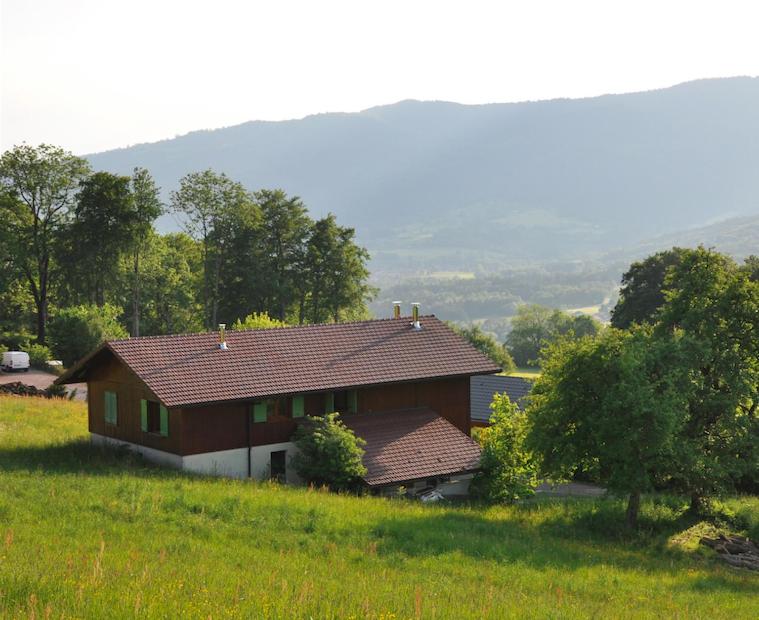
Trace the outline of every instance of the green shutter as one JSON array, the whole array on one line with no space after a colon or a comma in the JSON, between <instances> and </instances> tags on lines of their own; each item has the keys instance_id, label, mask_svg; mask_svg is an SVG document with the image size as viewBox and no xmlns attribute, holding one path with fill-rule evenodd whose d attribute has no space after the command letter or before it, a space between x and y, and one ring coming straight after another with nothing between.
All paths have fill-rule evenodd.
<instances>
[{"instance_id":1,"label":"green shutter","mask_svg":"<svg viewBox=\"0 0 759 620\"><path fill-rule=\"evenodd\" d=\"M292 400L292 418L299 418L304 416L304 396L294 396Z\"/></svg>"},{"instance_id":2,"label":"green shutter","mask_svg":"<svg viewBox=\"0 0 759 620\"><path fill-rule=\"evenodd\" d=\"M334 404L334 395L333 391L325 394L325 413L331 413L335 411Z\"/></svg>"},{"instance_id":3,"label":"green shutter","mask_svg":"<svg viewBox=\"0 0 759 620\"><path fill-rule=\"evenodd\" d=\"M169 436L168 435L169 416L166 407L161 404L160 407L160 434L165 437Z\"/></svg>"},{"instance_id":4,"label":"green shutter","mask_svg":"<svg viewBox=\"0 0 759 620\"><path fill-rule=\"evenodd\" d=\"M267 422L267 401L260 402L254 403L253 408L253 422L256 423Z\"/></svg>"},{"instance_id":5,"label":"green shutter","mask_svg":"<svg viewBox=\"0 0 759 620\"><path fill-rule=\"evenodd\" d=\"M117 396L115 392L105 391L104 394L104 399L105 415L104 413L105 422L109 424L116 425L117 421L118 408L117 407Z\"/></svg>"},{"instance_id":6,"label":"green shutter","mask_svg":"<svg viewBox=\"0 0 759 620\"><path fill-rule=\"evenodd\" d=\"M356 413L358 409L357 396L357 390L352 390L348 392L348 409L350 413Z\"/></svg>"},{"instance_id":7,"label":"green shutter","mask_svg":"<svg viewBox=\"0 0 759 620\"><path fill-rule=\"evenodd\" d=\"M146 433L148 429L148 404L145 399L141 399L140 404L141 410L140 408L141 414L141 430Z\"/></svg>"}]
</instances>

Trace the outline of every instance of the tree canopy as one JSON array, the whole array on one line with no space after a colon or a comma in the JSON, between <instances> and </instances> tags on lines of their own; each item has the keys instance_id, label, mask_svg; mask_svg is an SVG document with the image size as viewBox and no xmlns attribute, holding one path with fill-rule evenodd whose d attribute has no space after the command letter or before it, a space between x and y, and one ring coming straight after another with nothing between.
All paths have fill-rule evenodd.
<instances>
[{"instance_id":1,"label":"tree canopy","mask_svg":"<svg viewBox=\"0 0 759 620\"><path fill-rule=\"evenodd\" d=\"M89 306L120 308L116 320L134 336L196 331L213 328L220 322L245 324L248 316L268 316L287 324L340 321L367 317L367 303L375 291L368 283L368 252L356 243L354 230L340 225L332 214L314 221L301 199L278 189L252 192L223 173L207 170L185 174L171 198L171 209L184 225L187 232L159 234L154 223L164 212L159 190L148 170L136 167L131 176L91 171L86 161L57 147L21 145L4 153L0 159L0 213L7 225L0 227L0 327L10 331L3 341L26 342L32 324L39 342L46 341L48 321L70 307Z\"/></svg>"},{"instance_id":2,"label":"tree canopy","mask_svg":"<svg viewBox=\"0 0 759 620\"><path fill-rule=\"evenodd\" d=\"M579 471L596 471L602 484L613 491L628 494L628 524L636 525L641 492L652 490L657 479L664 479L671 470L677 453L676 438L685 425L686 389L690 376L684 349L678 338L656 339L651 330L640 328L629 332L611 329L596 337L587 337L576 340L564 338L551 345L543 357L542 374L533 388L528 409L531 427L527 443L539 458L541 472L548 477L569 478Z\"/></svg>"},{"instance_id":3,"label":"tree canopy","mask_svg":"<svg viewBox=\"0 0 759 620\"><path fill-rule=\"evenodd\" d=\"M670 270L680 263L686 251L682 248L674 247L672 249L658 252L641 261L634 262L622 277L619 300L612 312L611 325L618 328L626 328L635 323L639 324L653 322L656 314L665 302L665 281Z\"/></svg>"},{"instance_id":4,"label":"tree canopy","mask_svg":"<svg viewBox=\"0 0 759 620\"><path fill-rule=\"evenodd\" d=\"M479 326L475 325L467 327L460 327L449 322L449 326L482 353L489 357L492 361L500 366L504 372L510 372L515 369L515 365L507 348L502 344L497 342L495 338L484 332Z\"/></svg>"},{"instance_id":5,"label":"tree canopy","mask_svg":"<svg viewBox=\"0 0 759 620\"><path fill-rule=\"evenodd\" d=\"M506 345L515 363L519 366L530 366L537 365L542 349L561 336L571 336L577 338L598 333L601 329L601 323L592 317L585 315L573 316L566 312L534 304L527 304L519 307L516 314L511 321L511 330L506 339Z\"/></svg>"}]
</instances>

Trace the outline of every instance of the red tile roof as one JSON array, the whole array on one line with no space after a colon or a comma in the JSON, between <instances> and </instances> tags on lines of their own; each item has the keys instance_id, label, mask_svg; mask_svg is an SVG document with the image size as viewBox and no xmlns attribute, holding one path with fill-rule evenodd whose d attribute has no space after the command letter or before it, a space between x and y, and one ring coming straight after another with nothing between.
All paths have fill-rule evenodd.
<instances>
[{"instance_id":1,"label":"red tile roof","mask_svg":"<svg viewBox=\"0 0 759 620\"><path fill-rule=\"evenodd\" d=\"M274 395L333 390L369 385L445 377L493 373L500 371L497 366L434 316L421 317L422 329L416 330L411 327L409 318L375 320L337 324L326 324L244 331L226 331L227 350L219 349L217 333L133 338L106 342L103 347L111 351L137 375L167 407L261 398ZM58 384L85 380L90 365L97 362L101 348L59 378Z\"/></svg>"},{"instance_id":2,"label":"red tile roof","mask_svg":"<svg viewBox=\"0 0 759 620\"><path fill-rule=\"evenodd\" d=\"M413 480L452 475L479 469L480 449L476 442L446 420L427 408L400 411L347 415L342 418L345 425L366 441L363 462L368 471L364 479L369 486L378 486L408 482Z\"/></svg>"}]
</instances>

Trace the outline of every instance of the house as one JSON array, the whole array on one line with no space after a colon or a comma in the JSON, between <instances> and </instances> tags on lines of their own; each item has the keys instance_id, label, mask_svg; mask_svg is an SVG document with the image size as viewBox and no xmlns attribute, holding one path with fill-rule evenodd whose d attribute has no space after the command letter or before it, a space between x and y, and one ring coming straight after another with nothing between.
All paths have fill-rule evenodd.
<instances>
[{"instance_id":1,"label":"house","mask_svg":"<svg viewBox=\"0 0 759 620\"><path fill-rule=\"evenodd\" d=\"M154 461L192 471L237 477L273 478L294 482L298 480L289 462L296 449L291 439L301 417L339 411L345 423L367 442L365 448L366 484L376 490L444 483L458 489L479 465L479 449L470 437L470 377L499 371L498 367L434 316L401 317L398 306L392 319L229 332L209 333L134 338L106 342L60 377L56 383L88 382L89 429L93 443L123 443Z\"/></svg>"},{"instance_id":2,"label":"house","mask_svg":"<svg viewBox=\"0 0 759 620\"><path fill-rule=\"evenodd\" d=\"M519 377L495 375L472 376L470 383L471 424L475 426L488 426L492 411L490 407L495 394L506 393L511 401L522 410L525 404L525 398L529 393L533 385L532 381Z\"/></svg>"}]
</instances>

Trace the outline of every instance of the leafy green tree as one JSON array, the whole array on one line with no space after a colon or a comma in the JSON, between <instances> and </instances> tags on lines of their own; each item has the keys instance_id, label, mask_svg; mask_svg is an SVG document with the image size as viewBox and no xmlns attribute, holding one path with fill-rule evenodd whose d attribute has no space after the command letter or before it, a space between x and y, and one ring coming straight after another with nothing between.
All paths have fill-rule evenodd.
<instances>
[{"instance_id":1,"label":"leafy green tree","mask_svg":"<svg viewBox=\"0 0 759 620\"><path fill-rule=\"evenodd\" d=\"M520 306L517 310L517 314L512 318L510 331L506 340L506 344L516 364L520 366L536 365L543 344L554 337L554 322L552 321L553 311L548 308L535 304Z\"/></svg>"},{"instance_id":2,"label":"leafy green tree","mask_svg":"<svg viewBox=\"0 0 759 620\"><path fill-rule=\"evenodd\" d=\"M759 282L752 281L750 272L740 268L727 256L701 247L683 252L680 262L666 277L667 300L660 313L656 331L662 338L681 331L691 343L688 361L692 369L692 387L688 394L686 423L678 438L679 453L672 479L675 485L690 494L693 511L700 511L707 498L733 488L734 482L749 472L756 473L759 460L759 393Z\"/></svg>"},{"instance_id":3,"label":"leafy green tree","mask_svg":"<svg viewBox=\"0 0 759 620\"><path fill-rule=\"evenodd\" d=\"M287 323L270 317L265 311L261 313L254 313L246 316L243 320L237 319L231 328L236 331L256 329L264 329L282 327L286 327Z\"/></svg>"},{"instance_id":4,"label":"leafy green tree","mask_svg":"<svg viewBox=\"0 0 759 620\"><path fill-rule=\"evenodd\" d=\"M0 214L13 242L9 250L14 262L23 273L35 305L37 342L45 344L49 309L50 279L53 248L62 229L68 224L74 203L74 196L81 180L89 174L89 167L86 161L58 147L42 144L35 148L27 145L16 146L2 155L0 162Z\"/></svg>"},{"instance_id":5,"label":"leafy green tree","mask_svg":"<svg viewBox=\"0 0 759 620\"><path fill-rule=\"evenodd\" d=\"M131 321L132 325L131 332L132 336L140 336L141 285L140 260L142 255L147 249L146 245L150 237L154 222L163 213L163 206L159 197L159 189L149 172L143 168L135 167L131 179L131 189L135 211L135 216L131 223L132 282L131 291Z\"/></svg>"},{"instance_id":6,"label":"leafy green tree","mask_svg":"<svg viewBox=\"0 0 759 620\"><path fill-rule=\"evenodd\" d=\"M263 232L261 208L253 202L248 202L230 214L233 219L228 242L228 249L222 268L223 275L219 285L219 315L229 322L242 319L252 313L268 312L272 310L267 305L266 292L269 275L263 268L265 250L263 242Z\"/></svg>"},{"instance_id":7,"label":"leafy green tree","mask_svg":"<svg viewBox=\"0 0 759 620\"><path fill-rule=\"evenodd\" d=\"M145 233L136 226L137 213L133 195L130 188L130 178L105 172L97 172L82 182L74 212L74 219L66 233L67 241L66 250L60 254L66 257L63 267L70 281L75 283L81 292L78 300L102 306L114 296L121 259L129 253L138 235Z\"/></svg>"},{"instance_id":8,"label":"leafy green tree","mask_svg":"<svg viewBox=\"0 0 759 620\"><path fill-rule=\"evenodd\" d=\"M329 215L313 223L307 242L303 267L304 278L300 282L299 322L318 323L332 321L337 322L343 319L357 320L367 315L366 301L376 292L367 282L369 274L366 264L369 259L368 251L355 243L355 229L338 226L334 214Z\"/></svg>"},{"instance_id":9,"label":"leafy green tree","mask_svg":"<svg viewBox=\"0 0 759 620\"><path fill-rule=\"evenodd\" d=\"M54 354L63 361L64 365L70 366L93 350L105 340L124 338L128 337L128 333L119 321L119 317L122 312L121 308L108 304L102 306L90 305L73 306L59 310L50 322L50 337Z\"/></svg>"},{"instance_id":10,"label":"leafy green tree","mask_svg":"<svg viewBox=\"0 0 759 620\"><path fill-rule=\"evenodd\" d=\"M665 302L665 281L670 270L680 264L686 251L682 248L674 247L670 250L662 251L648 257L642 261L634 262L622 278L622 283L619 300L612 312L611 323L613 327L626 328L633 324L654 323L656 314Z\"/></svg>"},{"instance_id":11,"label":"leafy green tree","mask_svg":"<svg viewBox=\"0 0 759 620\"><path fill-rule=\"evenodd\" d=\"M356 488L367 471L362 461L365 441L357 436L342 423L337 412L318 417L308 417L298 427L294 436L294 443L299 450L293 458L293 465L298 474L306 483L321 486L325 485L334 490L348 490Z\"/></svg>"},{"instance_id":12,"label":"leafy green tree","mask_svg":"<svg viewBox=\"0 0 759 620\"><path fill-rule=\"evenodd\" d=\"M515 368L515 364L505 345L499 343L491 336L483 331L479 326L475 325L467 327L460 327L448 322L448 324L451 328L465 339L479 351L488 357L495 363L501 367L503 372L512 372Z\"/></svg>"},{"instance_id":13,"label":"leafy green tree","mask_svg":"<svg viewBox=\"0 0 759 620\"><path fill-rule=\"evenodd\" d=\"M473 496L496 502L511 501L532 496L537 482L535 462L530 452L525 446L527 431L527 417L505 393L495 395L491 407L492 413L489 427L482 429L477 438L482 447L481 465L482 471L474 477L470 490Z\"/></svg>"},{"instance_id":14,"label":"leafy green tree","mask_svg":"<svg viewBox=\"0 0 759 620\"><path fill-rule=\"evenodd\" d=\"M231 180L223 173L217 173L209 169L202 172L190 173L180 180L179 189L171 193L171 202L173 210L185 216L185 228L188 234L201 242L203 258L203 283L202 298L205 315L205 323L207 327L215 327L217 323L222 269L227 256L235 220L234 215L237 211L250 201L250 196L241 184Z\"/></svg>"},{"instance_id":15,"label":"leafy green tree","mask_svg":"<svg viewBox=\"0 0 759 620\"><path fill-rule=\"evenodd\" d=\"M549 346L542 360L542 375L535 383L527 409L531 427L526 444L539 458L541 475L557 478L568 478L580 470L599 472L600 482L613 491L628 495L627 524L636 527L641 494L652 489L657 481L664 480L671 474L680 453L677 442L686 422L687 397L692 376L688 362L688 350L679 334L664 338L655 336L650 328L638 328L631 331L607 330L598 336L573 340L564 338Z\"/></svg>"},{"instance_id":16,"label":"leafy green tree","mask_svg":"<svg viewBox=\"0 0 759 620\"><path fill-rule=\"evenodd\" d=\"M506 339L506 345L514 360L518 366L529 366L536 365L543 348L561 336L570 336L574 338L578 338L599 333L602 327L599 321L587 315L573 316L561 310L548 308L535 304L518 306L516 315L512 318L511 329Z\"/></svg>"},{"instance_id":17,"label":"leafy green tree","mask_svg":"<svg viewBox=\"0 0 759 620\"><path fill-rule=\"evenodd\" d=\"M203 286L202 250L199 243L184 233L174 233L160 236L151 230L146 238L142 254L140 271L141 285L141 316L142 329L147 335L196 332L202 330L205 324L203 307L200 298L200 292Z\"/></svg>"},{"instance_id":18,"label":"leafy green tree","mask_svg":"<svg viewBox=\"0 0 759 620\"><path fill-rule=\"evenodd\" d=\"M262 216L262 233L261 237L262 251L260 268L265 277L262 282L266 309L276 318L282 321L286 320L289 309L298 297L305 254L305 244L309 234L311 222L304 204L298 196L288 197L283 190L260 190L253 195L261 210Z\"/></svg>"}]
</instances>

